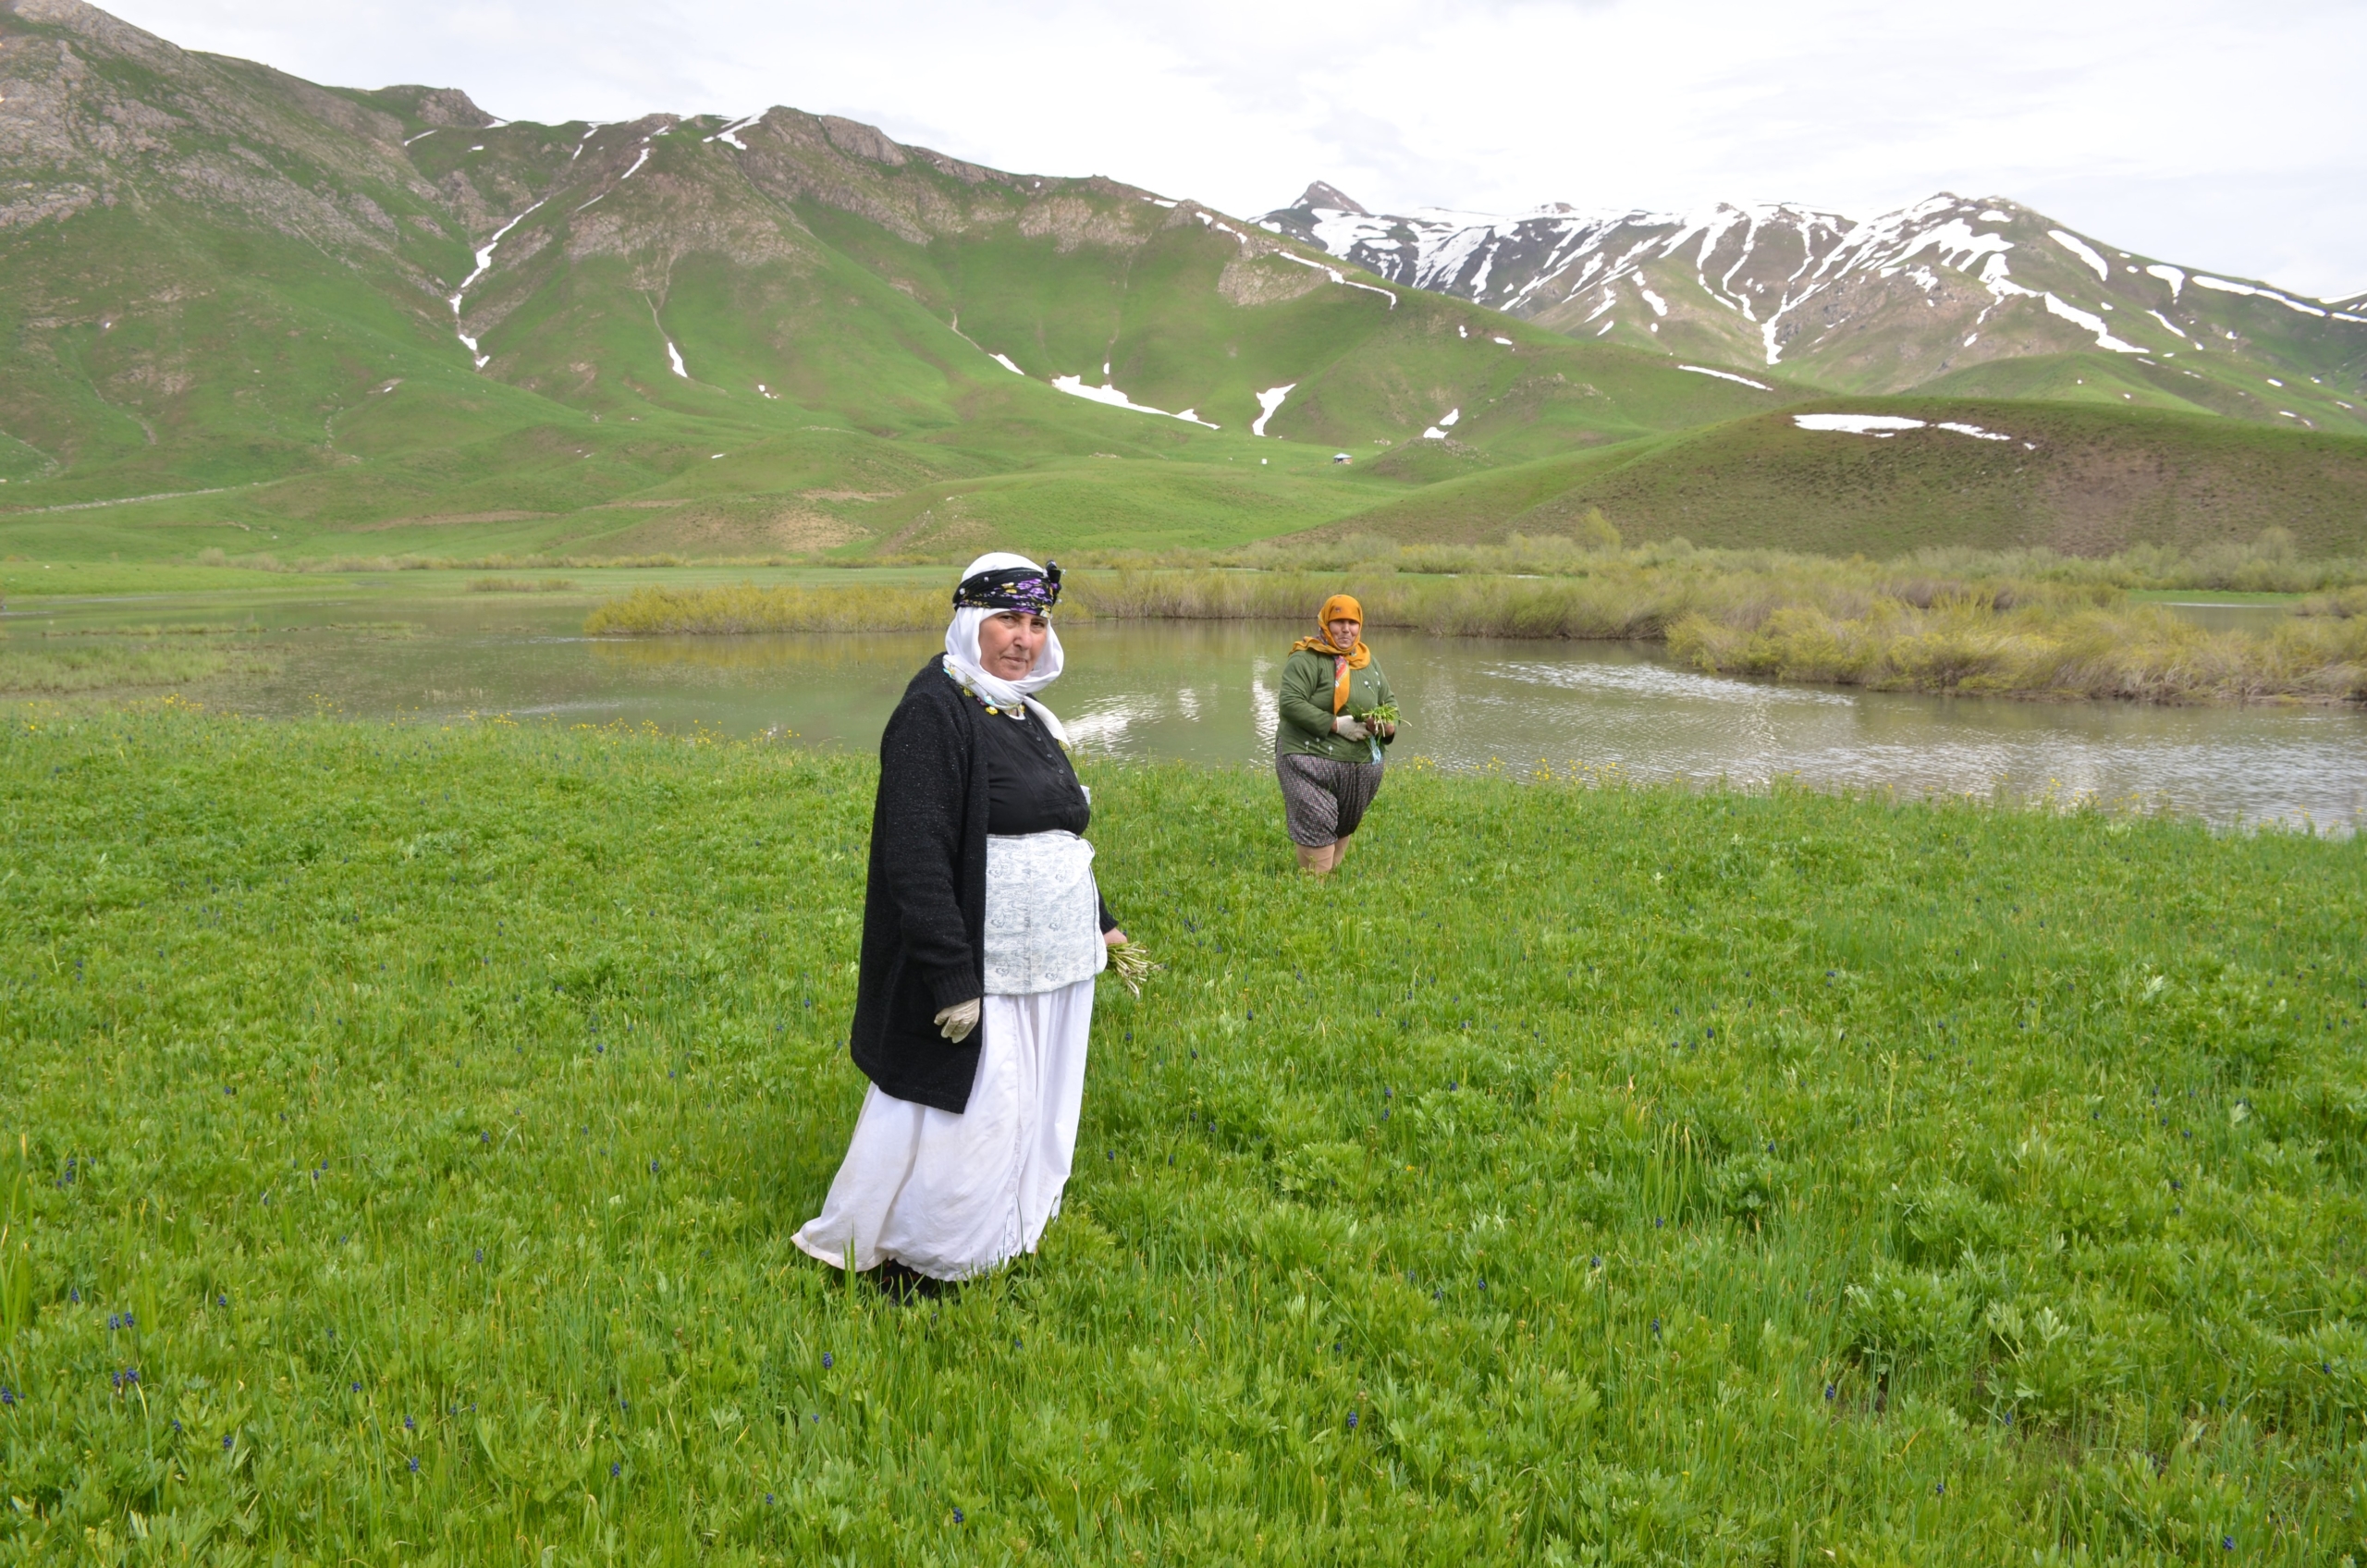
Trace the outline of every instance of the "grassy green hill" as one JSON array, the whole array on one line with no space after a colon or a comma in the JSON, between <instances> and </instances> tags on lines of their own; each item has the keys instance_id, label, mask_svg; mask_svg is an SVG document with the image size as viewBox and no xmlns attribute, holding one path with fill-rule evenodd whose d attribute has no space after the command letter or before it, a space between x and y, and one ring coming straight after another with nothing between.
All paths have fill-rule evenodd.
<instances>
[{"instance_id":1,"label":"grassy green hill","mask_svg":"<svg viewBox=\"0 0 2367 1568\"><path fill-rule=\"evenodd\" d=\"M1580 347L1453 300L1355 284L1220 215L1115 183L1001 174L893 143L867 128L779 109L748 125L661 116L609 127L495 125L460 95L409 89L337 95L246 64L188 54L97 14L33 22L0 10L11 104L35 127L20 170L59 189L117 188L137 200L73 204L0 240L7 375L0 378L0 545L15 555L164 558L212 548L295 561L334 556L959 549L989 536L1052 547L1233 544L1363 509L1396 492L1332 453L1380 451L1466 408L1515 457L1731 418L1794 397L1676 372L1648 355ZM166 110L190 129L133 156L104 153L103 120ZM224 147L257 155L241 201L219 197ZM1115 408L1054 389L1057 377L1171 414ZM1257 437L1261 391L1291 386ZM59 64L98 62L97 89Z\"/></svg>"},{"instance_id":2,"label":"grassy green hill","mask_svg":"<svg viewBox=\"0 0 2367 1568\"><path fill-rule=\"evenodd\" d=\"M2068 554L2101 555L2145 542L2190 547L2283 526L2310 555L2352 550L2367 530L2367 440L2189 414L2081 404L1904 398L1831 399L1676 434L1489 470L1441 483L1328 526L1327 534L1368 533L1407 541L1477 541L1573 532L1588 508L1600 509L1630 541L1683 536L1697 544L1889 555L1937 545L1995 548L2042 545ZM1797 415L1841 412L1924 420L1926 426L1883 436L1798 428ZM1938 428L1945 421L2008 438L1987 439Z\"/></svg>"},{"instance_id":3,"label":"grassy green hill","mask_svg":"<svg viewBox=\"0 0 2367 1568\"><path fill-rule=\"evenodd\" d=\"M1600 502L1625 529L1848 549L1879 533L2115 543L2279 522L2313 545L2357 546L2366 533L2340 446L2284 445L2150 417L2147 405L2194 406L2196 375L2097 354L1997 362L1948 392L2098 404L2036 462L2058 482L2047 492L1869 459L1831 492L1845 440L1801 459L1751 434L1820 389L1771 374L1565 337L1459 299L1349 274L1313 247L1113 180L1012 175L894 142L868 126L779 108L748 121L656 115L625 124L500 124L449 90L328 91L252 64L189 53L92 9L0 4L0 554L42 559L337 558L960 553L991 542L1050 549L1219 548L1321 526L1479 537L1562 527L1561 499ZM2179 478L2164 504L2113 466L2129 451ZM2030 508L2083 521L2030 533ZM2235 413L2250 391L2210 384Z\"/></svg>"},{"instance_id":4,"label":"grassy green hill","mask_svg":"<svg viewBox=\"0 0 2367 1568\"><path fill-rule=\"evenodd\" d=\"M56 156L23 162L54 183L114 182L140 199L72 210L0 240L0 308L12 312L0 416L0 546L19 555L143 558L266 549L286 562L336 556L961 549L990 537L1044 547L1228 545L1370 508L1398 488L1332 455L1382 451L1462 410L1514 459L1735 417L1798 396L1675 371L1650 355L1578 346L1450 299L1355 283L1222 216L1112 182L1000 174L894 143L866 128L781 109L744 125L662 116L609 127L492 125L461 96L411 89L336 95L244 64L190 55L98 16L35 23L3 10L11 104L23 104ZM161 105L202 130L131 158L98 155L97 120ZM259 152L272 176L239 203L215 195L215 141ZM377 213L392 229L318 216L320 187ZM61 51L107 64L94 93L54 67ZM1059 379L1156 410L1115 408L1055 389ZM1259 437L1259 393L1289 386Z\"/></svg>"}]
</instances>

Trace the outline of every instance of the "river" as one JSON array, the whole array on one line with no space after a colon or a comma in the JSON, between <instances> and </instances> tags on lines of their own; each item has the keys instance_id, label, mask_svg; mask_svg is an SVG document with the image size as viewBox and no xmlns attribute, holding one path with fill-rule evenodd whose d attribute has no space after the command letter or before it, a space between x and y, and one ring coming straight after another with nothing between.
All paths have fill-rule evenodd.
<instances>
[{"instance_id":1,"label":"river","mask_svg":"<svg viewBox=\"0 0 2367 1568\"><path fill-rule=\"evenodd\" d=\"M2042 797L2189 814L2224 825L2271 822L2349 832L2367 815L2367 712L2304 707L2174 707L1936 697L1770 684L1676 668L1654 646L1448 638L1381 631L1372 641L1407 717L1392 759L1508 773L1766 784L1787 778L1815 787L1931 795ZM938 643L926 633L591 640L579 631L592 595L291 591L263 597L53 602L8 614L11 637L232 616L258 623L278 672L192 693L214 706L273 716L331 710L361 717L440 718L472 714L748 734L781 729L811 742L869 750L896 696ZM1067 675L1046 695L1081 744L1116 756L1251 765L1269 754L1277 675L1294 629L1261 623L1108 623L1070 626ZM2255 609L2214 605L2198 615L2228 623Z\"/></svg>"}]
</instances>

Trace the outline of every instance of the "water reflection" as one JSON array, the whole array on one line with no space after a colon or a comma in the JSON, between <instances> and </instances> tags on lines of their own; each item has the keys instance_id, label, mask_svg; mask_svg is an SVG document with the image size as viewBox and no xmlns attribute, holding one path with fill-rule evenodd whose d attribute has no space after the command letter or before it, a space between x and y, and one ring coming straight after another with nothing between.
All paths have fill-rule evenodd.
<instances>
[{"instance_id":1,"label":"water reflection","mask_svg":"<svg viewBox=\"0 0 2367 1568\"><path fill-rule=\"evenodd\" d=\"M1805 688L1784 688L1686 670L1657 662L1627 664L1602 662L1524 662L1499 666L1496 672L1514 680L1578 691L1637 696L1656 701L1679 699L1753 704L1797 704L1849 706L1855 699L1842 693Z\"/></svg>"},{"instance_id":2,"label":"water reflection","mask_svg":"<svg viewBox=\"0 0 2367 1568\"><path fill-rule=\"evenodd\" d=\"M598 666L619 678L656 673L664 680L685 678L711 670L732 680L747 678L806 680L847 674L867 674L886 666L904 668L907 678L936 643L928 637L852 635L769 634L730 637L675 637L635 639L587 639L583 642Z\"/></svg>"}]
</instances>

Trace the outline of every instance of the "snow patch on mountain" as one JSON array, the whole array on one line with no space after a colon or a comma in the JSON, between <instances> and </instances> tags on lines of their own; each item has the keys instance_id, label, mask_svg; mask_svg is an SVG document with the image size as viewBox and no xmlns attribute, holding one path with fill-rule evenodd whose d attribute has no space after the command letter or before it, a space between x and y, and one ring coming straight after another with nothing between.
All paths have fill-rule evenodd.
<instances>
[{"instance_id":1,"label":"snow patch on mountain","mask_svg":"<svg viewBox=\"0 0 2367 1568\"><path fill-rule=\"evenodd\" d=\"M2005 256L2016 246L2002 235L1979 229L1963 215L1964 204L1948 196L1936 196L1913 206L1862 222L1846 230L1820 260L1809 247L1799 270L1788 280L1773 312L1760 326L1770 366L1781 362L1781 320L1809 300L1858 273L1894 277L1928 252L1941 264L1961 272L1980 263L1980 280L1995 299L2035 292L2013 284ZM1789 284L1814 264L1807 287L1793 294Z\"/></svg>"},{"instance_id":2,"label":"snow patch on mountain","mask_svg":"<svg viewBox=\"0 0 2367 1568\"><path fill-rule=\"evenodd\" d=\"M747 151L745 144L738 140L737 133L760 123L764 116L762 112L747 116L732 122L704 140L708 142L721 141L740 151Z\"/></svg>"},{"instance_id":3,"label":"snow patch on mountain","mask_svg":"<svg viewBox=\"0 0 2367 1568\"><path fill-rule=\"evenodd\" d=\"M1681 363L1675 367L1679 370L1718 378L1764 391L1773 389L1766 384L1735 374L1708 367Z\"/></svg>"},{"instance_id":4,"label":"snow patch on mountain","mask_svg":"<svg viewBox=\"0 0 2367 1568\"><path fill-rule=\"evenodd\" d=\"M1260 408L1260 413L1250 428L1254 436L1265 437L1267 423L1280 408L1289 393L1294 390L1296 384L1293 383L1258 392L1256 396Z\"/></svg>"},{"instance_id":5,"label":"snow patch on mountain","mask_svg":"<svg viewBox=\"0 0 2367 1568\"><path fill-rule=\"evenodd\" d=\"M2109 283L2111 275L2109 264L2103 258L2079 238L2061 229L2048 230L2048 237L2068 251L2095 272L2100 282Z\"/></svg>"},{"instance_id":6,"label":"snow patch on mountain","mask_svg":"<svg viewBox=\"0 0 2367 1568\"><path fill-rule=\"evenodd\" d=\"M1000 352L994 352L990 357L1011 372L1024 376L1025 373L1006 355Z\"/></svg>"},{"instance_id":7,"label":"snow patch on mountain","mask_svg":"<svg viewBox=\"0 0 2367 1568\"><path fill-rule=\"evenodd\" d=\"M1178 419L1211 429L1220 429L1220 425L1198 419L1194 410L1173 412L1134 402L1125 394L1106 382L1098 387L1085 386L1082 375L1054 376L1051 384L1057 390L1111 407L1164 417Z\"/></svg>"},{"instance_id":8,"label":"snow patch on mountain","mask_svg":"<svg viewBox=\"0 0 2367 1568\"><path fill-rule=\"evenodd\" d=\"M1397 302L1396 296L1389 290L1346 278L1341 271L1299 256L1286 250L1277 250L1270 253L1282 260L1325 273L1331 283L1379 294L1388 300L1391 309L1394 309Z\"/></svg>"},{"instance_id":9,"label":"snow patch on mountain","mask_svg":"<svg viewBox=\"0 0 2367 1568\"><path fill-rule=\"evenodd\" d=\"M2322 318L2329 313L2324 310L2290 298L2275 290L2197 274L2190 280L2199 287L2237 295L2267 299L2300 312Z\"/></svg>"},{"instance_id":10,"label":"snow patch on mountain","mask_svg":"<svg viewBox=\"0 0 2367 1568\"><path fill-rule=\"evenodd\" d=\"M2112 351L2140 354L2146 351L2142 347L2126 342L2113 336L2100 315L2082 311L2063 301L2051 292L2043 295L2044 306L2050 313L2079 325L2095 335L2098 346Z\"/></svg>"},{"instance_id":11,"label":"snow patch on mountain","mask_svg":"<svg viewBox=\"0 0 2367 1568\"><path fill-rule=\"evenodd\" d=\"M1802 430L1865 435L1887 432L1891 433L1925 428L1927 422L1900 416L1835 413L1832 414L1797 414L1793 416L1795 425Z\"/></svg>"},{"instance_id":12,"label":"snow patch on mountain","mask_svg":"<svg viewBox=\"0 0 2367 1568\"><path fill-rule=\"evenodd\" d=\"M1940 422L1934 426L1920 420L1901 416L1837 413L1832 414L1797 414L1792 416L1796 426L1803 430L1872 435L1887 437L1906 431L1934 428L1977 439L1994 441L2012 441L2011 435L1986 430L1977 425L1957 422Z\"/></svg>"},{"instance_id":13,"label":"snow patch on mountain","mask_svg":"<svg viewBox=\"0 0 2367 1568\"><path fill-rule=\"evenodd\" d=\"M1248 235L1219 220L1206 211L1197 211L1195 214L1205 226L1233 236L1246 251L1272 256L1281 260L1324 273L1333 284L1378 294L1384 298L1393 312L1397 303L1397 296L1389 290L1346 278L1339 269L1300 256L1286 249L1266 245L1254 247Z\"/></svg>"},{"instance_id":14,"label":"snow patch on mountain","mask_svg":"<svg viewBox=\"0 0 2367 1568\"><path fill-rule=\"evenodd\" d=\"M508 222L490 238L484 246L474 252L474 267L448 300L454 316L456 336L471 353L474 367L481 371L489 363L489 357L480 351L477 338L461 330L460 325L464 295L490 267L494 254L501 240L521 223L545 203L546 199L533 203Z\"/></svg>"},{"instance_id":15,"label":"snow patch on mountain","mask_svg":"<svg viewBox=\"0 0 2367 1568\"><path fill-rule=\"evenodd\" d=\"M639 171L650 157L649 139L644 139L634 162L622 177L613 185L598 193L574 210L580 213L599 202L608 194Z\"/></svg>"}]
</instances>

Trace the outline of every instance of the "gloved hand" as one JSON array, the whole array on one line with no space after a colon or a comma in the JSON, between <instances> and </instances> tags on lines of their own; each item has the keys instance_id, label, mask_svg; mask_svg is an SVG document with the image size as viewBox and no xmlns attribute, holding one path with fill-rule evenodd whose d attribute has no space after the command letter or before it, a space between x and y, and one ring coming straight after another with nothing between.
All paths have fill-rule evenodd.
<instances>
[{"instance_id":1,"label":"gloved hand","mask_svg":"<svg viewBox=\"0 0 2367 1568\"><path fill-rule=\"evenodd\" d=\"M982 998L974 998L938 1012L933 1021L939 1025L942 1037L956 1044L963 1042L975 1028L980 1019Z\"/></svg>"},{"instance_id":2,"label":"gloved hand","mask_svg":"<svg viewBox=\"0 0 2367 1568\"><path fill-rule=\"evenodd\" d=\"M1332 730L1340 736L1352 741L1363 741L1368 738L1367 727L1361 721L1345 714L1333 717Z\"/></svg>"}]
</instances>

